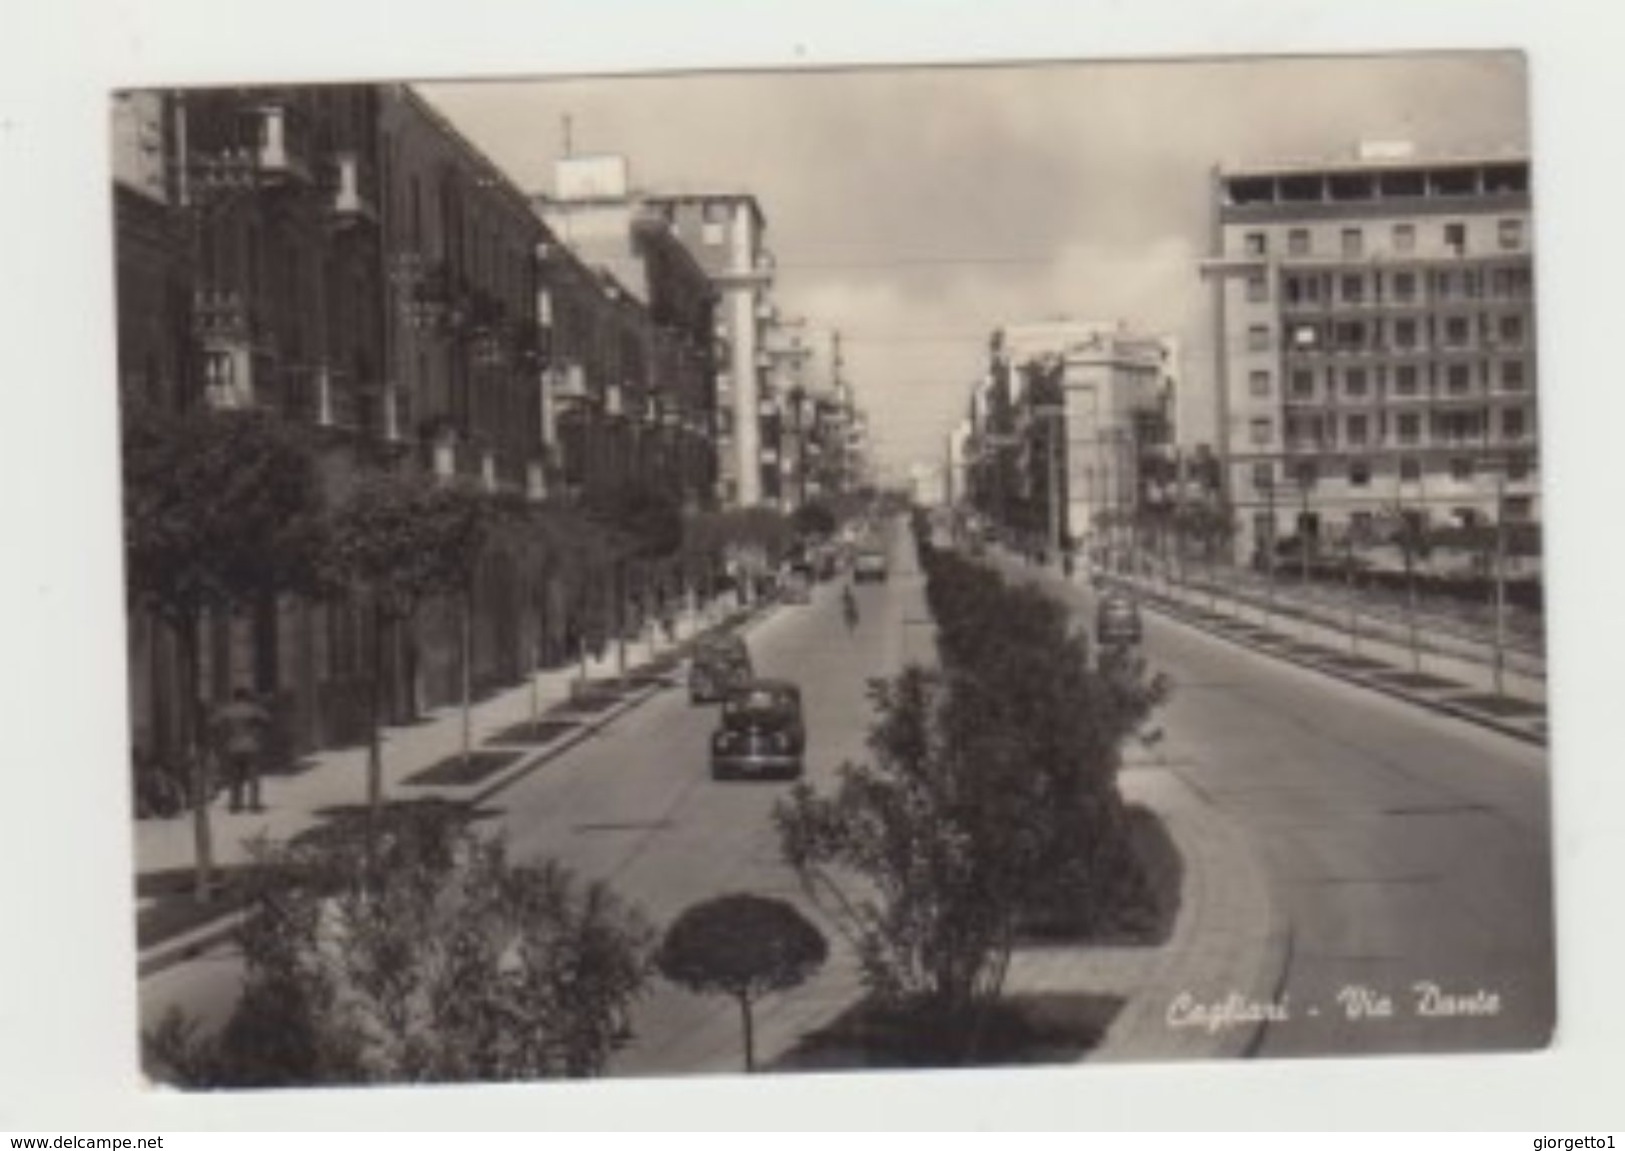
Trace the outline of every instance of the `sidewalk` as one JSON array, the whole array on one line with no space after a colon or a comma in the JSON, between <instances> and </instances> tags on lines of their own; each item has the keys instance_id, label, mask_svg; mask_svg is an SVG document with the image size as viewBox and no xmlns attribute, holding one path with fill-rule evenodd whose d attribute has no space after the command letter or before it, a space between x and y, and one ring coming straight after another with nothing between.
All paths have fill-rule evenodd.
<instances>
[{"instance_id":1,"label":"sidewalk","mask_svg":"<svg viewBox=\"0 0 1625 1151\"><path fill-rule=\"evenodd\" d=\"M1504 668L1499 692L1492 666L1429 646L1427 621L1420 623L1421 651L1413 653L1407 642L1337 627L1297 611L1286 602L1270 603L1162 583L1158 580L1114 575L1106 577L1107 585L1131 591L1143 607L1251 650L1540 746L1548 744L1547 692L1544 678L1513 667ZM1082 571L1069 580L1054 568L1012 567L1079 598L1088 588Z\"/></svg>"},{"instance_id":2,"label":"sidewalk","mask_svg":"<svg viewBox=\"0 0 1625 1151\"><path fill-rule=\"evenodd\" d=\"M381 736L384 804L441 803L471 810L675 682L687 642L702 631L723 626L744 626L758 617L766 605L732 609L715 602L680 618L672 642L653 633L627 643L626 676L621 678L618 647L611 642L602 658L588 661L583 691L580 663L551 669L474 703L470 715L470 763L462 764L462 709L455 705L433 709L414 723L386 728ZM288 770L263 777L263 811L230 813L223 792L209 812L218 880L249 861L252 843L260 837L284 843L323 825L364 811L368 749L362 745L313 751ZM238 920L227 895L212 909L198 908L191 897L195 852L193 821L188 811L174 818L136 820L133 829L137 892L139 970L142 977L197 954L230 933ZM540 722L530 728L533 709Z\"/></svg>"}]
</instances>

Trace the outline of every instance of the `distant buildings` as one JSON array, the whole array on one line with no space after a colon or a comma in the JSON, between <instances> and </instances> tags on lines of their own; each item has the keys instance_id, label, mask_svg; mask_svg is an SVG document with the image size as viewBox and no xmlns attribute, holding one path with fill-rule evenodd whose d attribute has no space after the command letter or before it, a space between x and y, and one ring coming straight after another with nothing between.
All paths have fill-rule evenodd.
<instances>
[{"instance_id":1,"label":"distant buildings","mask_svg":"<svg viewBox=\"0 0 1625 1151\"><path fill-rule=\"evenodd\" d=\"M554 196L529 197L435 108L405 85L337 85L120 93L111 105L120 392L124 402L262 410L311 429L330 496L337 498L367 469L419 471L540 503L611 515L654 493L689 510L767 503L788 506L846 483L824 460L842 458L855 420L849 397L826 404L826 387L772 394L772 262L762 245L763 213L749 194L642 198L629 192L623 160L566 160ZM208 700L245 685L275 698L292 750L356 737L367 718L371 615L360 604L283 597L237 617L218 612L203 623L201 685ZM567 590L556 575L534 592L510 559L493 555L478 574L468 676L476 685L512 681L539 656L520 619L539 614L542 656L557 659L622 616L628 597L656 595L658 572ZM411 633L385 636L386 708L397 717L456 698L466 670L453 606L426 609ZM160 750L176 738L174 638L139 614L131 619L130 682L137 745Z\"/></svg>"},{"instance_id":2,"label":"distant buildings","mask_svg":"<svg viewBox=\"0 0 1625 1151\"><path fill-rule=\"evenodd\" d=\"M1174 498L1177 435L1174 399L1180 376L1179 344L1172 337L1141 335L1121 323L1060 319L1008 325L992 334L988 373L973 395L967 423L950 433L948 484L1012 539L1034 551L1112 550L1131 534L1136 520L1150 504Z\"/></svg>"},{"instance_id":3,"label":"distant buildings","mask_svg":"<svg viewBox=\"0 0 1625 1151\"><path fill-rule=\"evenodd\" d=\"M1202 269L1212 283L1219 444L1226 494L1237 515L1240 556L1255 556L1296 536L1313 546L1368 528L1386 507L1438 524L1533 520L1538 517L1537 450L1538 413L1529 162L1519 153L1419 158L1407 144L1378 144L1333 161L1224 168L1214 172L1212 255Z\"/></svg>"}]
</instances>

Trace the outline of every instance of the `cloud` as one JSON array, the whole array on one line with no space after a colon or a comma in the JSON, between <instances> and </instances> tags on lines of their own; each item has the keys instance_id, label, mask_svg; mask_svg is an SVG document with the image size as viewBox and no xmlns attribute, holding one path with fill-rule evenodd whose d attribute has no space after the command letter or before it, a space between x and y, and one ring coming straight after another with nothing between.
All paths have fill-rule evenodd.
<instances>
[{"instance_id":1,"label":"cloud","mask_svg":"<svg viewBox=\"0 0 1625 1151\"><path fill-rule=\"evenodd\" d=\"M570 114L577 151L618 151L630 156L635 180L652 187L749 189L769 216L769 244L780 256L779 296L785 312L848 331L850 372L892 464L936 457L984 363L986 334L1000 323L1060 314L1125 319L1139 327L1182 336L1190 386L1203 387L1211 377L1206 291L1194 269L1208 243L1210 172L1219 162L1347 153L1360 138L1407 136L1422 152L1527 142L1526 68L1517 53L1433 54L694 75L428 86L425 93L527 188L544 188L562 144L562 116Z\"/></svg>"}]
</instances>

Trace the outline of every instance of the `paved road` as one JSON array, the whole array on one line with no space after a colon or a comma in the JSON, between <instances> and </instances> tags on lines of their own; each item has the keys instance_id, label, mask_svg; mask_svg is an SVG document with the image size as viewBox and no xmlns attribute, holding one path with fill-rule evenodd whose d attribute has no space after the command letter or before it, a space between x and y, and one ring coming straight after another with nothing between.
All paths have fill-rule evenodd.
<instances>
[{"instance_id":1,"label":"paved road","mask_svg":"<svg viewBox=\"0 0 1625 1151\"><path fill-rule=\"evenodd\" d=\"M710 778L708 751L717 709L689 704L685 691L673 689L501 796L506 834L518 855L554 855L584 876L607 880L659 924L671 921L688 904L725 892L742 890L785 897L805 907L795 877L782 862L769 813L789 784L746 781L715 782ZM811 605L783 607L751 631L747 640L759 675L794 680L801 686L808 734L807 779L816 786L831 782L840 763L861 756L870 713L865 679L897 670L909 645L922 641L920 578L904 533L892 539L892 579L856 585L860 624L849 634L841 616L839 582L817 587ZM740 1058L740 1024L736 1005L724 998L696 998L661 982L633 1015L636 1042L616 1063L618 1073L737 1070ZM763 1007L758 1049L771 1055L812 1019L829 1017L857 995L851 958L840 948L817 983Z\"/></svg>"},{"instance_id":2,"label":"paved road","mask_svg":"<svg viewBox=\"0 0 1625 1151\"><path fill-rule=\"evenodd\" d=\"M607 880L659 929L694 901L737 889L779 895L807 907L794 876L782 862L770 817L772 806L788 789L786 782L712 782L707 756L717 708L690 705L686 689L672 688L617 720L596 736L543 766L489 803L501 815L480 827L499 827L517 858L552 856L585 878ZM855 587L861 622L850 632L842 619L839 582L820 585L810 605L781 607L750 630L747 639L758 673L800 683L808 732L807 778L816 785L830 782L841 761L860 757L871 711L865 693L866 678L895 672L909 651L928 641L920 575L901 523L891 537L891 579ZM737 1006L725 998L695 997L658 980L631 1019L635 1040L613 1069L626 1074L737 1070L742 1056ZM150 1027L172 1003L216 1025L228 1015L240 982L240 963L232 947L226 946L142 980L142 1023ZM795 1036L834 1016L858 995L855 967L833 931L828 931L833 954L821 976L797 992L765 1002L758 1014L758 1054L766 1060L783 1051Z\"/></svg>"},{"instance_id":3,"label":"paved road","mask_svg":"<svg viewBox=\"0 0 1625 1151\"><path fill-rule=\"evenodd\" d=\"M1537 1047L1548 1041L1554 1015L1548 775L1544 751L1243 649L1192 628L1148 614L1145 655L1174 682L1158 753L1195 793L1246 830L1291 925L1291 949L1279 996L1288 1018L1268 1026L1258 1052L1266 1056ZM1420 1013L1418 983L1438 986L1458 1013L1447 1017ZM1088 592L1068 592L1081 611L1092 609Z\"/></svg>"}]
</instances>

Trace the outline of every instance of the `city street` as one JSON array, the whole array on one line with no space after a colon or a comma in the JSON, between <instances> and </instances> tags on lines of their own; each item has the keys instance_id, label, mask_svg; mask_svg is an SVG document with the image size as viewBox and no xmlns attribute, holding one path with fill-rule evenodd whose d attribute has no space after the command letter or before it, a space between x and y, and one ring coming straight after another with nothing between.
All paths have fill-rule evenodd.
<instances>
[{"instance_id":1,"label":"city street","mask_svg":"<svg viewBox=\"0 0 1625 1151\"><path fill-rule=\"evenodd\" d=\"M1261 860L1288 922L1287 961L1275 1002L1286 1004L1288 1019L1268 1025L1258 1054L1281 1055L1526 1048L1544 1044L1554 1024L1553 939L1546 755L1539 749L1288 664L1146 612L1145 654L1152 667L1170 676L1173 694L1161 717L1165 736L1153 757L1227 820L1238 822ZM1434 984L1445 997L1424 1005L1454 1016L1422 1014L1418 984ZM1072 585L1064 593L1092 621L1093 595Z\"/></svg>"},{"instance_id":2,"label":"city street","mask_svg":"<svg viewBox=\"0 0 1625 1151\"><path fill-rule=\"evenodd\" d=\"M517 858L557 858L585 879L605 880L661 928L694 901L737 890L801 900L799 885L781 861L769 813L789 783L711 780L707 751L718 708L692 705L680 684L616 721L489 802L500 817L478 825L504 833ZM861 619L850 634L841 618L839 582L815 587L812 604L780 606L746 635L758 676L791 679L801 686L808 737L805 778L816 786L829 785L842 761L861 756L868 721L867 678L894 672L928 640L920 577L905 531L890 534L891 579L854 585ZM636 1041L617 1059L617 1073L738 1070L741 1058L737 1005L725 998L697 998L657 979L631 1021ZM153 974L142 982L143 1025L150 1026L174 1003L217 1025L230 1010L241 969L231 946L223 945L202 956ZM759 1017L758 1052L769 1060L798 1036L848 1005L857 995L854 971L837 938L830 938L832 956L821 975L783 1002L764 1002Z\"/></svg>"}]
</instances>

